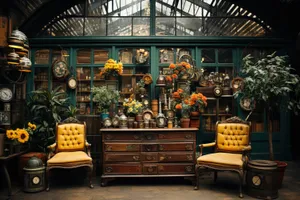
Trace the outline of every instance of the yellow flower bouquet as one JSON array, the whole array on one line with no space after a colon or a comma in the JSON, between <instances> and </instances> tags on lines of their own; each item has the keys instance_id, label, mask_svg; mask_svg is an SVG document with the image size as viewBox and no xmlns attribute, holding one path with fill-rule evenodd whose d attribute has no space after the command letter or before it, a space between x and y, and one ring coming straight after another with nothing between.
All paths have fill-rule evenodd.
<instances>
[{"instance_id":1,"label":"yellow flower bouquet","mask_svg":"<svg viewBox=\"0 0 300 200\"><path fill-rule=\"evenodd\" d=\"M105 64L103 69L104 70L100 71L100 76L105 75L118 76L122 74L123 72L123 64L120 62L118 62L112 59L109 59Z\"/></svg>"},{"instance_id":2,"label":"yellow flower bouquet","mask_svg":"<svg viewBox=\"0 0 300 200\"><path fill-rule=\"evenodd\" d=\"M125 99L124 104L123 102L123 107L124 107L128 116L135 116L137 114L142 112L143 104L140 102L134 99L130 98L129 99Z\"/></svg>"},{"instance_id":3,"label":"yellow flower bouquet","mask_svg":"<svg viewBox=\"0 0 300 200\"><path fill-rule=\"evenodd\" d=\"M33 134L36 129L36 125L29 122L27 128L21 128L23 129L18 128L14 130L12 129L8 129L6 132L6 137L11 140L12 140L14 145L19 144L23 144L28 142L30 138L30 135L34 135Z\"/></svg>"}]
</instances>

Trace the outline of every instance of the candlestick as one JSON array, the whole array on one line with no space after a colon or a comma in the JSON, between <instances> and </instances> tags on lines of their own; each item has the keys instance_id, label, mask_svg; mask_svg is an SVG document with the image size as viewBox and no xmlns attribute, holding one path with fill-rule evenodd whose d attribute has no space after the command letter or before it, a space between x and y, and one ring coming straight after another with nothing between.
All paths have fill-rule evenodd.
<instances>
[{"instance_id":1,"label":"candlestick","mask_svg":"<svg viewBox=\"0 0 300 200\"><path fill-rule=\"evenodd\" d=\"M170 111L171 107L171 99L169 95L169 104L168 108Z\"/></svg>"},{"instance_id":2,"label":"candlestick","mask_svg":"<svg viewBox=\"0 0 300 200\"><path fill-rule=\"evenodd\" d=\"M167 94L165 92L164 96L165 100L165 106L167 106Z\"/></svg>"}]
</instances>

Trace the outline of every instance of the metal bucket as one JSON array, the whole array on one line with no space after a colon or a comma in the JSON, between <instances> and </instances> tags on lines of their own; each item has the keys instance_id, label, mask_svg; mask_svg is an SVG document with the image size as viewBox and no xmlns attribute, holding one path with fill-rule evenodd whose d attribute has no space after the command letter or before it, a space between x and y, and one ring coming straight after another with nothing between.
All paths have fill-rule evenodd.
<instances>
[{"instance_id":1,"label":"metal bucket","mask_svg":"<svg viewBox=\"0 0 300 200\"><path fill-rule=\"evenodd\" d=\"M278 197L278 189L279 187L278 182L278 178L277 163L272 161L266 160L252 160L254 161L249 161L247 166L246 181L247 191L248 195L254 197L254 198L265 199L274 199Z\"/></svg>"}]
</instances>

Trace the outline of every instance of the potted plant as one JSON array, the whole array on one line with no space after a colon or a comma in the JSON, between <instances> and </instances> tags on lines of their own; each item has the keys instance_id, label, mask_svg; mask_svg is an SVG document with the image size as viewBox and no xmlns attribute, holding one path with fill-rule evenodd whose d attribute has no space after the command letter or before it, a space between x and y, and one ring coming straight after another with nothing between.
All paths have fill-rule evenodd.
<instances>
[{"instance_id":1,"label":"potted plant","mask_svg":"<svg viewBox=\"0 0 300 200\"><path fill-rule=\"evenodd\" d=\"M119 98L120 96L119 91L115 90L110 90L106 87L108 86L102 86L100 87L93 87L92 86L91 91L93 95L93 100L96 104L98 109L98 112L102 114L101 115L102 119L107 118L109 114L108 113L109 109L112 104L118 103Z\"/></svg>"},{"instance_id":2,"label":"potted plant","mask_svg":"<svg viewBox=\"0 0 300 200\"><path fill-rule=\"evenodd\" d=\"M300 80L298 75L293 73L293 69L288 62L287 56L277 56L275 51L274 53L265 57L261 59L256 62L253 62L253 58L250 54L243 58L243 65L242 72L245 76L244 83L244 89L235 93L235 97L241 97L250 99L255 100L256 103L263 103L266 110L267 115L268 127L267 125L268 132L269 148L270 160L274 160L273 146L272 139L272 121L271 117L274 110L279 110L288 109L293 110L297 115L300 108Z\"/></svg>"},{"instance_id":3,"label":"potted plant","mask_svg":"<svg viewBox=\"0 0 300 200\"><path fill-rule=\"evenodd\" d=\"M135 116L142 113L143 105L143 104L135 99L129 98L128 99L124 99L126 100L124 101L123 106L125 110L128 117L137 117Z\"/></svg>"},{"instance_id":4,"label":"potted plant","mask_svg":"<svg viewBox=\"0 0 300 200\"><path fill-rule=\"evenodd\" d=\"M122 74L123 72L123 64L120 62L116 62L115 60L111 59L109 59L105 64L103 69L104 70L100 71L100 76L105 75L106 77L110 77L113 78L118 76Z\"/></svg>"},{"instance_id":5,"label":"potted plant","mask_svg":"<svg viewBox=\"0 0 300 200\"><path fill-rule=\"evenodd\" d=\"M36 125L36 129L30 141L30 147L32 151L37 151L46 152L47 146L54 143L55 137L55 129L56 123L61 121L61 117L64 111L67 109L68 105L69 99L66 95L61 86L59 86L51 91L44 89L39 89L31 92L28 97L27 104L26 116L27 120L31 122Z\"/></svg>"}]
</instances>

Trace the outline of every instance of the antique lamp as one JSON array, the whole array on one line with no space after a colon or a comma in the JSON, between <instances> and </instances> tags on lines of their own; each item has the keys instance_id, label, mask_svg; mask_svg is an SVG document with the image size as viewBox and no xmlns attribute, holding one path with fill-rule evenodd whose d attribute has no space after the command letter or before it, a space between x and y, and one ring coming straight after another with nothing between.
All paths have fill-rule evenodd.
<instances>
[{"instance_id":1,"label":"antique lamp","mask_svg":"<svg viewBox=\"0 0 300 200\"><path fill-rule=\"evenodd\" d=\"M122 129L127 129L128 128L127 123L127 118L123 112L122 114L119 118L119 128Z\"/></svg>"},{"instance_id":2,"label":"antique lamp","mask_svg":"<svg viewBox=\"0 0 300 200\"><path fill-rule=\"evenodd\" d=\"M8 54L7 59L7 63L10 65L19 65L20 61L20 56L16 53L15 52L14 48L12 52Z\"/></svg>"},{"instance_id":3,"label":"antique lamp","mask_svg":"<svg viewBox=\"0 0 300 200\"><path fill-rule=\"evenodd\" d=\"M27 46L25 46L29 48L27 36L22 32L16 29L17 30L13 30L11 35L8 40L8 46L11 48L17 49L21 49L21 51L24 47L25 49L25 47L24 43L27 42Z\"/></svg>"}]
</instances>

